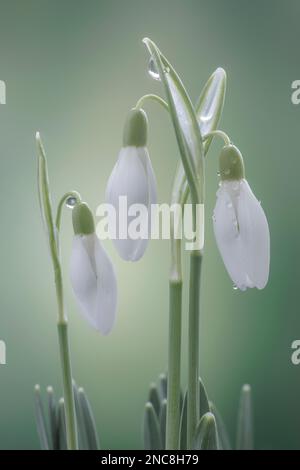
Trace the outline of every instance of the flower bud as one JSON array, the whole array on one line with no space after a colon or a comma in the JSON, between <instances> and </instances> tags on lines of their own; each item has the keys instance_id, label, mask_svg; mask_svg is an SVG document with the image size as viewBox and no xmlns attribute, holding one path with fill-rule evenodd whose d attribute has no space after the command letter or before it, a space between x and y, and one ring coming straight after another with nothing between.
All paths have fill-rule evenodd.
<instances>
[{"instance_id":1,"label":"flower bud","mask_svg":"<svg viewBox=\"0 0 300 470\"><path fill-rule=\"evenodd\" d=\"M245 178L245 171L244 167L243 158L238 148L231 144L224 146L219 157L219 168L220 176L221 180L230 180L228 181L236 180L240 180Z\"/></svg>"}]
</instances>

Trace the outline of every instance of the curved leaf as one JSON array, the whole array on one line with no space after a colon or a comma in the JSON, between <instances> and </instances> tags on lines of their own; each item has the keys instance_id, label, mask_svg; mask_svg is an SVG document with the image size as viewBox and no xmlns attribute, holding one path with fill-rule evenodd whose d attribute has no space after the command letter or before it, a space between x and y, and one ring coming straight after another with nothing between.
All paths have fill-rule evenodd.
<instances>
[{"instance_id":1,"label":"curved leaf","mask_svg":"<svg viewBox=\"0 0 300 470\"><path fill-rule=\"evenodd\" d=\"M209 412L204 415L201 419L197 427L193 446L193 450L218 450L218 440L216 424L215 418L213 414Z\"/></svg>"},{"instance_id":2,"label":"curved leaf","mask_svg":"<svg viewBox=\"0 0 300 470\"><path fill-rule=\"evenodd\" d=\"M164 86L170 113L173 123L184 169L191 189L198 202L203 202L203 184L199 184L203 179L203 148L200 130L194 109L189 97L179 77L174 69L168 61L162 54L154 43L150 39L146 38L142 41L145 43L154 62L161 80Z\"/></svg>"},{"instance_id":3,"label":"curved leaf","mask_svg":"<svg viewBox=\"0 0 300 470\"><path fill-rule=\"evenodd\" d=\"M153 403L147 402L145 406L144 423L143 433L144 437L144 450L162 450L163 446L162 447L162 442L160 429L158 419L152 404Z\"/></svg>"},{"instance_id":4,"label":"curved leaf","mask_svg":"<svg viewBox=\"0 0 300 470\"><path fill-rule=\"evenodd\" d=\"M94 417L91 406L85 392L83 388L78 388L78 396L81 407L83 419L84 420L87 439L88 447L89 450L99 450L100 448L99 439L97 431Z\"/></svg>"},{"instance_id":5,"label":"curved leaf","mask_svg":"<svg viewBox=\"0 0 300 470\"><path fill-rule=\"evenodd\" d=\"M200 418L205 414L211 411L210 409L209 402L206 390L203 383L201 379L199 377L199 402Z\"/></svg>"},{"instance_id":6,"label":"curved leaf","mask_svg":"<svg viewBox=\"0 0 300 470\"><path fill-rule=\"evenodd\" d=\"M152 403L153 407L158 418L159 418L160 414L161 405L160 400L159 393L157 389L157 387L155 383L151 383L148 397L148 401Z\"/></svg>"},{"instance_id":7,"label":"curved leaf","mask_svg":"<svg viewBox=\"0 0 300 470\"><path fill-rule=\"evenodd\" d=\"M211 402L209 403L211 411L214 414L216 422L220 450L231 450L231 448L229 436L225 425L221 415L215 405Z\"/></svg>"},{"instance_id":8,"label":"curved leaf","mask_svg":"<svg viewBox=\"0 0 300 470\"><path fill-rule=\"evenodd\" d=\"M195 109L202 136L212 131L217 129L224 105L226 90L226 72L221 68L217 68L207 81L202 90ZM172 202L175 203L184 204L188 198L189 190L183 166L181 162L179 162L173 184L172 197ZM212 140L212 137L203 143L204 155L206 155Z\"/></svg>"}]
</instances>

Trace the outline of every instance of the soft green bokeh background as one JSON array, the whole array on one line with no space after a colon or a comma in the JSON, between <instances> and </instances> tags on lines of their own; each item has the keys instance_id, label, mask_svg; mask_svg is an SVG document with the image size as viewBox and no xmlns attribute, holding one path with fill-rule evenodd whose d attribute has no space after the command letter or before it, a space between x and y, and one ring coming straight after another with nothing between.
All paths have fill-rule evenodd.
<instances>
[{"instance_id":1,"label":"soft green bokeh background","mask_svg":"<svg viewBox=\"0 0 300 470\"><path fill-rule=\"evenodd\" d=\"M0 336L7 343L7 366L0 366L0 448L38 448L33 411L32 388L37 381L44 387L51 383L60 391L61 385L55 321L56 309L52 272L40 219L36 190L36 157L34 137L36 129L41 131L48 154L53 198L56 202L65 190L78 189L94 209L103 199L106 182L121 144L122 125L128 110L144 92L162 93L160 84L151 80L147 73L147 54L140 40L146 35L155 40L182 77L194 100L208 76L218 66L223 66L228 74L228 95L221 125L244 153L248 179L268 216L272 239L271 279L265 291L251 290L245 293L234 291L218 254L211 227L211 217L217 186L217 159L220 143L213 143L207 166L207 200L206 249L202 289L201 340L201 369L209 394L219 407L234 437L239 389L244 382L251 383L254 395L256 444L258 448L300 448L300 368L292 365L290 359L292 340L300 338L299 295L299 122L300 108L291 104L291 81L300 78L298 45L300 4L299 0L148 0L62 0L0 0L0 78L7 84L7 104L0 107L0 180L1 201ZM76 380L86 388L94 408L103 448L139 448L142 412L148 386L166 366L169 246L167 241L152 242L144 258L138 264L127 264L119 259L109 242L105 244L115 264L119 281L119 305L117 326L109 337L103 338L89 328L79 315L68 281L68 262L72 237L70 214L66 211L63 226L62 243L74 373ZM150 133L149 147L159 186L159 202L167 201L178 153L172 128L165 112L149 103Z\"/></svg>"}]
</instances>

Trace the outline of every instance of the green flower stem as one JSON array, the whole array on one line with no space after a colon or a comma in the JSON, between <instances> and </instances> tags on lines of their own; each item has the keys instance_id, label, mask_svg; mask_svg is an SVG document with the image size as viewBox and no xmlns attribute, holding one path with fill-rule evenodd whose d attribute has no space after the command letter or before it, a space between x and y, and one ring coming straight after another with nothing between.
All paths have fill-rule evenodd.
<instances>
[{"instance_id":1,"label":"green flower stem","mask_svg":"<svg viewBox=\"0 0 300 470\"><path fill-rule=\"evenodd\" d=\"M187 449L192 449L193 440L199 419L199 336L200 290L200 283L202 260L202 253L199 251L192 251L190 258L190 273L189 296L189 319L188 334L189 338L188 355L188 391L187 414Z\"/></svg>"},{"instance_id":2,"label":"green flower stem","mask_svg":"<svg viewBox=\"0 0 300 470\"><path fill-rule=\"evenodd\" d=\"M68 325L67 321L62 322L58 321L57 325L59 341L61 365L62 369L65 412L67 436L67 444L69 450L78 450L76 415L75 411L74 394L72 382L72 375L70 351L68 336Z\"/></svg>"},{"instance_id":3,"label":"green flower stem","mask_svg":"<svg viewBox=\"0 0 300 470\"><path fill-rule=\"evenodd\" d=\"M144 103L145 102L150 100L155 101L161 105L168 111L169 111L169 107L167 103L159 96L154 94L146 94L140 98L136 104L136 108L142 108L142 107Z\"/></svg>"},{"instance_id":4,"label":"green flower stem","mask_svg":"<svg viewBox=\"0 0 300 470\"><path fill-rule=\"evenodd\" d=\"M67 438L67 446L69 450L78 450L78 444L77 425L76 418L72 371L68 332L68 321L64 309L63 284L60 260L55 271L55 280L58 308L58 315L57 328L59 341L60 359L62 371L63 385L63 390L65 409L65 415ZM59 253L59 232L61 221L62 209L66 200L70 197L74 197L77 202L81 202L81 197L78 192L73 191L65 194L61 199L58 205L56 219L57 236L56 239L57 250Z\"/></svg>"},{"instance_id":5,"label":"green flower stem","mask_svg":"<svg viewBox=\"0 0 300 470\"><path fill-rule=\"evenodd\" d=\"M167 400L167 412L166 435L166 450L177 450L179 447L180 410L180 380L181 358L181 347L182 297L182 281L176 281L170 280L169 289L169 339L168 362L168 377Z\"/></svg>"},{"instance_id":6,"label":"green flower stem","mask_svg":"<svg viewBox=\"0 0 300 470\"><path fill-rule=\"evenodd\" d=\"M81 195L76 191L72 191L65 193L61 199L60 200L57 208L56 219L56 223L55 223L57 231L59 232L60 230L61 220L62 210L67 200L68 199L73 197L77 204L78 203L82 202Z\"/></svg>"},{"instance_id":7,"label":"green flower stem","mask_svg":"<svg viewBox=\"0 0 300 470\"><path fill-rule=\"evenodd\" d=\"M224 131L219 130L215 130L208 133L203 136L203 142L212 137L218 136L218 137L222 138L226 146L231 144L231 141L229 137Z\"/></svg>"},{"instance_id":8,"label":"green flower stem","mask_svg":"<svg viewBox=\"0 0 300 470\"><path fill-rule=\"evenodd\" d=\"M63 283L61 265L59 254L59 240L58 242L59 233L56 227L60 228L60 221L62 202L58 208L58 216L56 226L54 224L50 194L48 175L47 161L46 156L39 133L37 133L36 138L38 153L38 181L39 199L42 216L48 238L51 257L54 272L55 284L58 308L58 321L57 319L60 350L60 357L62 369L64 400L65 398L65 407L67 442L68 450L77 450L78 446L75 407L72 382L71 362L68 338L67 319L64 308Z\"/></svg>"}]
</instances>

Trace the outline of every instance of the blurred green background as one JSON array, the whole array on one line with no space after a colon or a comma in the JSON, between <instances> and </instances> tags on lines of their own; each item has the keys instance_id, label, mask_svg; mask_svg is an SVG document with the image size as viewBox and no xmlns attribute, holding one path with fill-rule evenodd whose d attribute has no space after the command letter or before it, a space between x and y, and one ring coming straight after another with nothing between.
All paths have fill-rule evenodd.
<instances>
[{"instance_id":1,"label":"blurred green background","mask_svg":"<svg viewBox=\"0 0 300 470\"><path fill-rule=\"evenodd\" d=\"M267 213L271 232L271 270L269 284L264 291L251 290L244 293L234 291L218 253L213 236L211 218L217 187L217 158L221 143L213 143L207 166L207 200L206 247L202 288L201 335L201 371L210 397L218 404L234 440L240 386L247 381L253 387L255 414L255 439L257 448L300 448L300 368L292 365L290 360L292 340L300 338L299 295L299 128L300 107L291 104L291 82L300 78L298 46L300 4L299 0L125 0L0 0L0 78L7 84L7 104L0 106L0 181L1 201L0 336L7 344L7 366L0 366L0 448L38 448L33 409L33 385L38 382L43 388L50 384L61 394L61 381L56 332L56 305L52 272L37 202L35 132L40 129L47 150L53 199L55 203L66 190L78 189L94 210L103 199L106 184L121 144L122 128L127 111L146 92L162 93L161 85L147 75L148 56L141 41L147 35L157 43L180 74L195 101L203 84L217 66L225 67L228 75L228 94L221 125L244 153L248 180ZM111 335L104 338L89 328L79 315L70 287L68 269L72 234L70 214L66 211L63 223L62 245L74 375L78 383L84 385L94 408L103 449L141 448L141 419L149 383L166 369L169 247L168 241L153 241L142 260L136 264L128 264L119 259L110 242L104 243L115 264L119 282L119 303L117 324ZM158 181L160 202L167 202L178 154L172 127L165 112L154 104L149 104L150 134L149 148ZM183 382L186 382L186 325L184 321ZM185 281L188 266L185 260Z\"/></svg>"}]
</instances>

